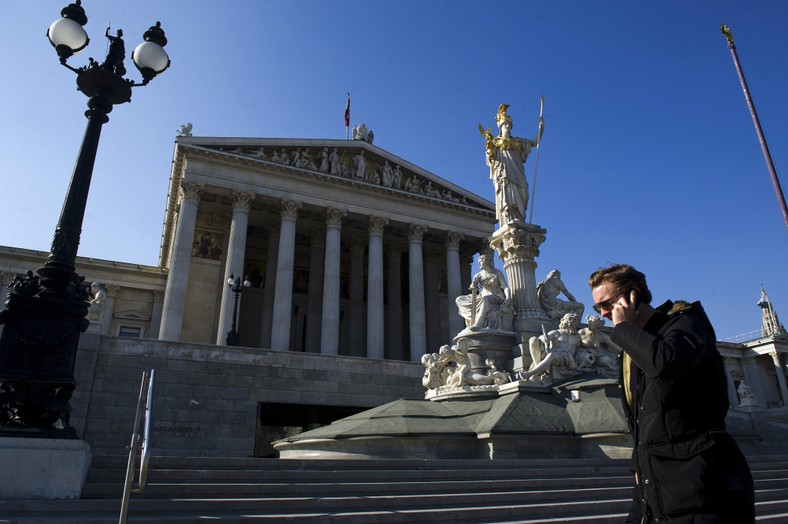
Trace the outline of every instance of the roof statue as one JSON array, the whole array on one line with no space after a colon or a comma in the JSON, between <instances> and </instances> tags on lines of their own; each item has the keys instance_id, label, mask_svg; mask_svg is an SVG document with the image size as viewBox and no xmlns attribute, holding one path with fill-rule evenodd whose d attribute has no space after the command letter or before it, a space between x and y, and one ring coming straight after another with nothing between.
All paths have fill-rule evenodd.
<instances>
[{"instance_id":1,"label":"roof statue","mask_svg":"<svg viewBox=\"0 0 788 524\"><path fill-rule=\"evenodd\" d=\"M353 140L360 140L368 142L372 144L374 140L374 135L373 131L367 128L366 124L362 123L352 128L352 136Z\"/></svg>"},{"instance_id":2,"label":"roof statue","mask_svg":"<svg viewBox=\"0 0 788 524\"><path fill-rule=\"evenodd\" d=\"M192 134L192 129L193 127L191 123L188 123L181 125L180 129L176 131L178 134L178 136L190 137L194 136Z\"/></svg>"}]
</instances>

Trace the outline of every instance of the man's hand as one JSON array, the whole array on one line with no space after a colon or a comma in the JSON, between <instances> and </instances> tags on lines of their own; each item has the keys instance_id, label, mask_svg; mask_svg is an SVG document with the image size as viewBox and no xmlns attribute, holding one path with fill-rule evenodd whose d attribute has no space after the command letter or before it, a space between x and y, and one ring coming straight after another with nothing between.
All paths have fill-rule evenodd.
<instances>
[{"instance_id":1,"label":"man's hand","mask_svg":"<svg viewBox=\"0 0 788 524\"><path fill-rule=\"evenodd\" d=\"M637 315L637 292L633 290L628 294L630 295L623 294L614 305L611 314L611 320L613 327L617 326L620 322L634 322Z\"/></svg>"}]
</instances>

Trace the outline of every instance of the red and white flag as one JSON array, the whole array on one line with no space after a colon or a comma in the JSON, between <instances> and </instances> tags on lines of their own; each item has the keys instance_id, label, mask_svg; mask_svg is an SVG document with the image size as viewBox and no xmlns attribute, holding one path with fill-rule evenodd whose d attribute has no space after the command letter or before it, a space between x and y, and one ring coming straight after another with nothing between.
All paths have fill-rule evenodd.
<instances>
[{"instance_id":1,"label":"red and white flag","mask_svg":"<svg viewBox=\"0 0 788 524\"><path fill-rule=\"evenodd\" d=\"M350 96L348 92L347 97L347 103L344 115L345 125L347 127L349 127L350 121Z\"/></svg>"}]
</instances>

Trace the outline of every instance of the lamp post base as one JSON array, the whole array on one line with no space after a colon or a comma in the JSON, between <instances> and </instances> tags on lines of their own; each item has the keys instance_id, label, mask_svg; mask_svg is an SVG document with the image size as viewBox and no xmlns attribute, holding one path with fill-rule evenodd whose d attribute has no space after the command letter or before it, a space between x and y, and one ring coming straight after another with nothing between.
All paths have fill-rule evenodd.
<instances>
[{"instance_id":1,"label":"lamp post base","mask_svg":"<svg viewBox=\"0 0 788 524\"><path fill-rule=\"evenodd\" d=\"M7 308L0 313L0 323L4 326L0 341L0 427L5 435L10 430L24 433L28 436L39 436L53 438L76 438L74 431L69 424L70 400L77 383L73 376L80 334L85 331L89 323L86 319L88 304L85 300L73 297L64 298L42 294L36 277L29 274L27 278L16 283L6 303Z\"/></svg>"}]
</instances>

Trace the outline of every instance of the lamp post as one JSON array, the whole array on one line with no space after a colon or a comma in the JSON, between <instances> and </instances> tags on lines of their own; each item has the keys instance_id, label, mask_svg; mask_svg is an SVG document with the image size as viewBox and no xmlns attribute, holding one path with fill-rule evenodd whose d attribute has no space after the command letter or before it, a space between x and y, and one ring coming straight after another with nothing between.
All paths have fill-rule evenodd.
<instances>
[{"instance_id":1,"label":"lamp post","mask_svg":"<svg viewBox=\"0 0 788 524\"><path fill-rule=\"evenodd\" d=\"M164 49L167 40L159 22L144 33L143 42L132 52L132 59L143 77L141 84L124 78L125 46L120 29L113 37L107 28L105 34L111 43L105 61L100 63L91 58L87 66L76 68L66 63L69 58L87 47L89 39L83 27L88 20L79 0L62 9L60 18L50 26L47 35L63 66L75 73L77 88L88 97L86 116L88 122L47 260L36 272L28 271L24 278L17 277L11 285L5 310L0 313L0 322L4 327L0 341L0 431L41 433L61 437L75 437L75 431L69 427L70 399L75 387L74 368L80 333L87 330L88 292L83 279L74 270L87 199L101 131L114 105L130 102L133 87L144 86L169 67L170 61Z\"/></svg>"},{"instance_id":2,"label":"lamp post","mask_svg":"<svg viewBox=\"0 0 788 524\"><path fill-rule=\"evenodd\" d=\"M247 288L251 287L251 282L246 277L242 282L240 277L235 277L232 273L227 280L228 286L234 294L234 303L231 327L226 336L226 346L239 346L239 333L237 330L237 323L238 303L240 294Z\"/></svg>"}]
</instances>

